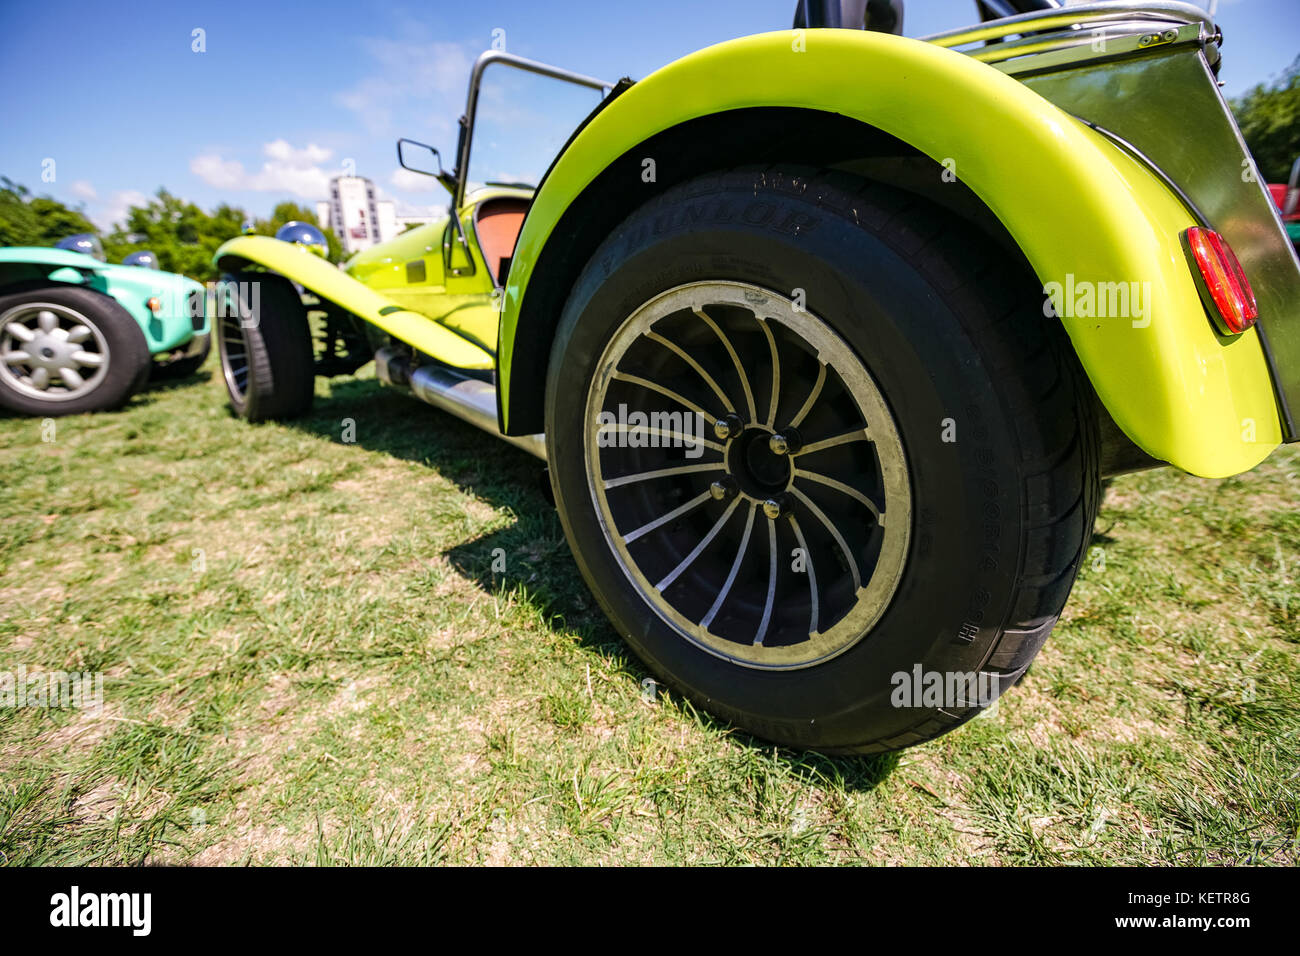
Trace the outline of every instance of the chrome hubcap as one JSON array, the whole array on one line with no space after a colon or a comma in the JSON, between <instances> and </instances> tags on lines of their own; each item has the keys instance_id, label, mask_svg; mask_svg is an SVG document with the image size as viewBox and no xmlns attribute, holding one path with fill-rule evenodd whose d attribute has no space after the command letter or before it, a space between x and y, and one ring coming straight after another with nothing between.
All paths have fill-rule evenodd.
<instances>
[{"instance_id":1,"label":"chrome hubcap","mask_svg":"<svg viewBox=\"0 0 1300 956\"><path fill-rule=\"evenodd\" d=\"M80 312L62 305L36 302L19 305L0 315L0 375L11 388L19 392L45 401L58 402L72 400L88 393L98 386L108 372L109 348L105 337L96 324Z\"/></svg>"},{"instance_id":2,"label":"chrome hubcap","mask_svg":"<svg viewBox=\"0 0 1300 956\"><path fill-rule=\"evenodd\" d=\"M857 356L825 323L782 296L748 284L718 281L676 287L644 304L617 329L602 356L587 396L587 425L584 442L589 488L608 543L640 596L681 635L709 652L744 666L775 669L807 668L844 652L865 636L884 613L900 581L910 535L911 498L903 447L883 397Z\"/></svg>"}]
</instances>

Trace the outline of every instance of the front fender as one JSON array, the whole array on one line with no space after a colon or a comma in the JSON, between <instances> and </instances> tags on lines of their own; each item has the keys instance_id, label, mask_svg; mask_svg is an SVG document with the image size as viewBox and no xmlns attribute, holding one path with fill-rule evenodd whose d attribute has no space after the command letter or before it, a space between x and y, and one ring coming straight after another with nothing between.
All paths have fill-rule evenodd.
<instances>
[{"instance_id":1,"label":"front fender","mask_svg":"<svg viewBox=\"0 0 1300 956\"><path fill-rule=\"evenodd\" d=\"M1222 341L1207 319L1179 242L1179 233L1195 221L1177 198L1148 171L1111 143L1015 80L967 56L914 40L865 31L817 30L765 34L732 41L690 55L638 82L594 116L554 164L533 203L516 247L503 309L498 358L503 417L508 429L511 371L519 328L544 319L530 310L528 290L538 259L565 212L607 166L659 132L709 114L764 105L840 113L891 134L953 171L995 214L1022 250L1046 289L1134 283L1147 292L1143 313L1096 318L1081 307L1060 318L1097 393L1121 429L1145 452L1194 474L1219 478L1252 468L1281 442L1282 433L1268 368L1255 331Z\"/></svg>"},{"instance_id":2,"label":"front fender","mask_svg":"<svg viewBox=\"0 0 1300 956\"><path fill-rule=\"evenodd\" d=\"M224 243L214 255L214 264L224 272L238 271L252 263L287 277L322 298L350 312L418 350L456 367L480 370L492 369L492 356L472 343L422 314L409 310L368 287L301 246L264 236L239 236Z\"/></svg>"}]
</instances>

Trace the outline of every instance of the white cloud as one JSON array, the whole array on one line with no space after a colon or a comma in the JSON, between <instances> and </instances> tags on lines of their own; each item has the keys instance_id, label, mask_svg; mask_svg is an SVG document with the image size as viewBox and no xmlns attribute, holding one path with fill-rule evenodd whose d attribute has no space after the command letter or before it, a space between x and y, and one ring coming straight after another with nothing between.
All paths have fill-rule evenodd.
<instances>
[{"instance_id":1,"label":"white cloud","mask_svg":"<svg viewBox=\"0 0 1300 956\"><path fill-rule=\"evenodd\" d=\"M256 172L246 170L242 162L213 153L200 154L190 161L190 171L207 184L220 189L288 193L303 199L324 199L328 194L329 180L341 171L324 169L320 166L334 155L330 149L311 143L300 149L294 147L283 138L264 144L262 151L267 159Z\"/></svg>"},{"instance_id":2,"label":"white cloud","mask_svg":"<svg viewBox=\"0 0 1300 956\"><path fill-rule=\"evenodd\" d=\"M150 197L136 190L120 190L113 193L109 199L96 210L89 213L89 217L101 230L108 231L125 220L131 206L145 206L150 202Z\"/></svg>"},{"instance_id":3,"label":"white cloud","mask_svg":"<svg viewBox=\"0 0 1300 956\"><path fill-rule=\"evenodd\" d=\"M426 121L436 133L447 134L452 130L449 116L458 114L457 105L462 102L471 66L471 56L461 45L451 42L366 38L361 41L362 48L376 63L376 71L360 80L350 89L335 95L336 103L355 113L371 135L389 135L394 133L391 104L418 104L419 108L431 110ZM407 32L419 32L418 26L410 25Z\"/></svg>"},{"instance_id":4,"label":"white cloud","mask_svg":"<svg viewBox=\"0 0 1300 956\"><path fill-rule=\"evenodd\" d=\"M220 156L213 154L205 154L193 158L190 163L191 172L211 186L224 189L238 189L245 176L245 172L242 163L234 160L223 160Z\"/></svg>"},{"instance_id":5,"label":"white cloud","mask_svg":"<svg viewBox=\"0 0 1300 956\"><path fill-rule=\"evenodd\" d=\"M400 190L410 192L420 192L443 191L443 187L435 177L418 173L399 167L393 171L389 178L390 185Z\"/></svg>"},{"instance_id":6,"label":"white cloud","mask_svg":"<svg viewBox=\"0 0 1300 956\"><path fill-rule=\"evenodd\" d=\"M313 166L327 161L332 155L332 151L314 144L309 144L303 149L294 149L285 139L279 139L264 145L263 150L264 154L277 163L294 168L301 168Z\"/></svg>"},{"instance_id":7,"label":"white cloud","mask_svg":"<svg viewBox=\"0 0 1300 956\"><path fill-rule=\"evenodd\" d=\"M93 185L88 180L78 180L71 183L69 188L71 193L78 198L90 201L97 199L97 193Z\"/></svg>"}]
</instances>

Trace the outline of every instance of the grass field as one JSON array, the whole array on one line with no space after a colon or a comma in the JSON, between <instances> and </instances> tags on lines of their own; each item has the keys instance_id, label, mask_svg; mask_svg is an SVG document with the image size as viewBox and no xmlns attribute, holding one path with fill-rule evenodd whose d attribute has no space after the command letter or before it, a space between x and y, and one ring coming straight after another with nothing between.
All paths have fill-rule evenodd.
<instances>
[{"instance_id":1,"label":"grass field","mask_svg":"<svg viewBox=\"0 0 1300 956\"><path fill-rule=\"evenodd\" d=\"M140 395L124 412L59 420L51 437L37 420L5 418L0 432L0 671L103 671L103 710L0 707L0 860L10 864L481 863L1296 864L1300 859L1300 687L1300 447L1280 451L1252 473L1225 481L1201 481L1167 470L1117 479L1108 494L1088 562L1063 619L1027 678L988 715L936 742L886 758L836 759L786 752L746 737L650 685L581 584L554 513L539 491L540 463L435 411L363 381L320 382L314 416L292 426L247 426L231 418L213 362L193 381Z\"/></svg>"}]
</instances>

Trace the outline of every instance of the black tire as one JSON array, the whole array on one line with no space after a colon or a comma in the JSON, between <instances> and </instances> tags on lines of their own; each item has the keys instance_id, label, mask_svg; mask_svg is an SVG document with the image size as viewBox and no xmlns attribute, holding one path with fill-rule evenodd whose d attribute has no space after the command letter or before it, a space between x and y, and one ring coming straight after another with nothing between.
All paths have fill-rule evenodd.
<instances>
[{"instance_id":1,"label":"black tire","mask_svg":"<svg viewBox=\"0 0 1300 956\"><path fill-rule=\"evenodd\" d=\"M149 380L155 382L179 381L194 375L205 363L211 351L211 338L203 342L198 352L193 355L185 356L169 361L152 363Z\"/></svg>"},{"instance_id":2,"label":"black tire","mask_svg":"<svg viewBox=\"0 0 1300 956\"><path fill-rule=\"evenodd\" d=\"M894 750L937 737L971 718L1023 675L1062 611L1084 554L1099 502L1097 426L1077 362L1060 326L1044 319L1040 289L1026 263L936 207L907 194L836 174L771 168L738 170L691 180L635 211L600 247L574 285L561 317L548 372L546 428L550 472L562 523L582 574L614 624L651 670L705 709L761 737L786 745L840 754ZM784 583L781 521L772 521L767 597L759 632L767 631L762 651L737 646L732 656L722 636L691 637L668 621L673 610L691 624L719 586L716 569L751 540L725 513L697 564L657 592L671 612L656 610L654 594L635 583L678 560L726 501L707 501L646 535L635 553L628 535L588 474L588 453L605 469L608 451L591 452L589 390L598 370L608 390L607 349L624 340L624 321L650 302L675 302L671 289L711 289L720 281L764 289L782 302L804 289L809 336L828 326L879 389L905 455L906 477L897 498L910 506L910 533L894 589L872 623L833 655L798 666L767 666L746 659L788 639L795 650L800 597ZM942 675L987 674L992 694L898 703L903 681L916 667ZM634 483L625 508L667 509L710 486L697 474ZM747 368L761 385L766 365L789 364L792 395L818 363L785 338L768 361L760 349L732 359L737 375ZM827 549L824 595L866 593L841 584L852 552L854 568L883 560L884 544ZM705 630L752 621L762 599L732 592ZM647 350L655 383L691 388L686 366ZM860 459L822 448L815 463L839 454L844 482L887 482ZM823 526L850 529L866 543L899 525L837 516ZM698 346L699 361L728 374L715 342ZM746 317L739 313L724 331L744 347ZM857 440L851 453L886 456L886 446ZM650 387L623 384L629 408ZM750 574L749 559L736 558L731 579ZM802 617L808 642L826 631ZM683 330L691 318L684 311L667 319ZM789 401L770 375L784 416ZM817 524L811 515L793 511L807 528ZM727 449L723 462L748 461Z\"/></svg>"},{"instance_id":3,"label":"black tire","mask_svg":"<svg viewBox=\"0 0 1300 956\"><path fill-rule=\"evenodd\" d=\"M95 366L71 363L70 371L81 378L81 386L68 384L51 366L40 369L29 361L5 361L0 370L0 405L20 413L43 416L57 416L112 409L122 406L138 388L142 376L147 374L150 358L146 339L137 321L114 299L92 290L61 284L35 287L30 286L0 297L0 349L7 357L29 354L21 350L17 334L30 335L25 318L45 313L53 318L50 334L63 337L42 348L42 361L48 361L66 348L95 361ZM85 340L74 344L68 333L85 334ZM36 323L37 334L48 334ZM50 310L39 309L48 303Z\"/></svg>"},{"instance_id":4,"label":"black tire","mask_svg":"<svg viewBox=\"0 0 1300 956\"><path fill-rule=\"evenodd\" d=\"M248 271L223 276L218 288L216 315L213 321L223 373L231 406L236 414L252 422L293 419L310 411L314 394L314 351L308 318L297 290L289 280L276 274Z\"/></svg>"}]
</instances>

